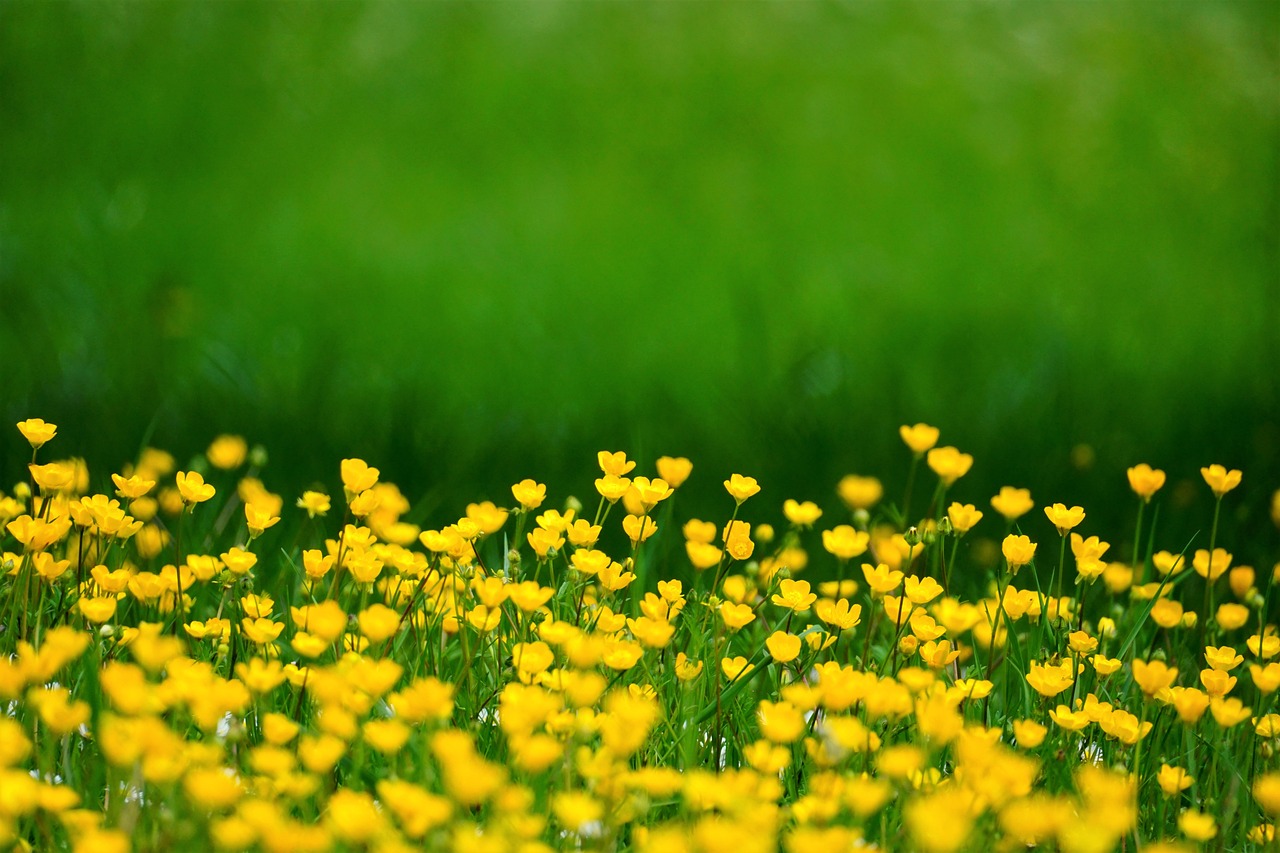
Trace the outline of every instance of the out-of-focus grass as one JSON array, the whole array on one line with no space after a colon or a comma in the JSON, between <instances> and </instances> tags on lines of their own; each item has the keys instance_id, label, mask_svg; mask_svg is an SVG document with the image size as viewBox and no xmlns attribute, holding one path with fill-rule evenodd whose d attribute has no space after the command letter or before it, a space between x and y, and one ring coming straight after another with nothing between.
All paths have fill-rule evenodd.
<instances>
[{"instance_id":1,"label":"out-of-focus grass","mask_svg":"<svg viewBox=\"0 0 1280 853\"><path fill-rule=\"evenodd\" d=\"M141 437L189 453L226 428L269 444L279 479L321 476L314 461L361 453L419 494L443 484L500 498L514 477L585 478L595 448L692 455L706 495L731 468L758 475L773 499L813 496L850 469L902 478L896 423L927 419L979 461L959 496L985 504L993 474L1063 485L1040 500L1099 501L1124 489L1122 466L1146 459L1181 479L1212 460L1244 467L1253 502L1277 484L1278 416L1277 6L1268 3L1010 4L146 4L6 4L0 29L0 336L6 421L37 415L66 424L77 450L109 466ZM1071 447L1086 440L1097 449L1096 474L1067 478ZM12 430L0 430L0 464L9 470L24 452Z\"/></svg>"}]
</instances>

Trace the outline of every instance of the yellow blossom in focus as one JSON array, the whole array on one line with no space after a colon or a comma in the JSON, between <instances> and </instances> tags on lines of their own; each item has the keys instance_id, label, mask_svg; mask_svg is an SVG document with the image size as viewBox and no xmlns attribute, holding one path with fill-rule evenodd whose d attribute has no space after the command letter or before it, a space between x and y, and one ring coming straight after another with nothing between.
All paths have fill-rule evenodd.
<instances>
[{"instance_id":1,"label":"yellow blossom in focus","mask_svg":"<svg viewBox=\"0 0 1280 853\"><path fill-rule=\"evenodd\" d=\"M746 500L760 491L760 487L755 478L734 473L729 480L724 481L724 488L732 496L739 506Z\"/></svg>"},{"instance_id":2,"label":"yellow blossom in focus","mask_svg":"<svg viewBox=\"0 0 1280 853\"><path fill-rule=\"evenodd\" d=\"M1069 508L1060 503L1056 503L1044 509L1045 515L1058 531L1060 535L1065 537L1069 531L1082 522L1085 517L1085 512L1082 507L1075 506Z\"/></svg>"},{"instance_id":3,"label":"yellow blossom in focus","mask_svg":"<svg viewBox=\"0 0 1280 853\"><path fill-rule=\"evenodd\" d=\"M38 450L56 435L57 426L51 423L47 423L41 418L32 418L16 423L17 428L33 449Z\"/></svg>"},{"instance_id":4,"label":"yellow blossom in focus","mask_svg":"<svg viewBox=\"0 0 1280 853\"><path fill-rule=\"evenodd\" d=\"M216 489L210 484L206 484L200 472L183 472L179 471L176 477L177 488L185 505L190 507L197 503L206 501L213 497Z\"/></svg>"}]
</instances>

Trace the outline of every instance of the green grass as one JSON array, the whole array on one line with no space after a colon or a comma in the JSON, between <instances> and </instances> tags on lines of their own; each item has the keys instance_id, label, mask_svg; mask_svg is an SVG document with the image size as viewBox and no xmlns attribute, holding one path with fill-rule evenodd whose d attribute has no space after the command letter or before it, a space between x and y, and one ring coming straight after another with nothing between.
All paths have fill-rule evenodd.
<instances>
[{"instance_id":1,"label":"green grass","mask_svg":"<svg viewBox=\"0 0 1280 853\"><path fill-rule=\"evenodd\" d=\"M102 468L150 427L161 445L196 453L217 430L239 431L271 447L279 480L314 476L313 460L362 453L417 493L500 493L519 476L576 481L591 462L566 448L623 446L642 459L673 452L697 458L708 495L731 469L759 475L771 498L804 497L849 469L900 478L889 423L928 420L978 458L968 499L982 502L1005 478L1047 484L1042 498L1098 504L1124 488L1113 472L1144 458L1186 478L1176 461L1243 466L1252 506L1280 480L1277 99L1279 12L1269 3L795 4L128 4L7 3L0 28L0 355L6 367L1 415L56 420ZM1081 441L1096 447L1098 475L1072 472L1068 454ZM10 431L0 431L0 460L10 469L24 458Z\"/></svg>"}]
</instances>

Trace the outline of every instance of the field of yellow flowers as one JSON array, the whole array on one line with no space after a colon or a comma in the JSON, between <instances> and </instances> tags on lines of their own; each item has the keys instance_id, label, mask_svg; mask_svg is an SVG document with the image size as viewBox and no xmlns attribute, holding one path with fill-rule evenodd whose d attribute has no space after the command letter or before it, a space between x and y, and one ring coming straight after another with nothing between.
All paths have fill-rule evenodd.
<instances>
[{"instance_id":1,"label":"field of yellow flowers","mask_svg":"<svg viewBox=\"0 0 1280 853\"><path fill-rule=\"evenodd\" d=\"M729 476L721 518L682 519L674 509L693 463L663 456L648 477L622 452L599 452L593 498L585 504L526 478L503 504L473 503L434 530L412 525L403 493L360 458L340 461L342 491L273 495L260 480L265 452L223 435L186 471L156 448L108 479L76 460L48 462L57 427L35 418L16 425L33 449L29 475L0 499L4 536L0 593L0 849L96 851L542 850L761 851L922 850L1271 850L1280 806L1280 635L1268 619L1277 572L1235 564L1224 507L1243 474L1214 464L1200 470L1216 509L1193 542L1161 542L1157 517L1165 474L1142 463L1128 470L1133 509L1132 552L1116 553L1080 508L1034 499L1027 488L1006 487L981 507L949 499L973 462L926 425L902 426L906 488L891 502L877 479L848 475L837 484L844 517L831 519L814 503L772 499L751 476ZM982 558L965 538L979 524L1001 545ZM1270 511L1280 525L1280 491Z\"/></svg>"}]
</instances>

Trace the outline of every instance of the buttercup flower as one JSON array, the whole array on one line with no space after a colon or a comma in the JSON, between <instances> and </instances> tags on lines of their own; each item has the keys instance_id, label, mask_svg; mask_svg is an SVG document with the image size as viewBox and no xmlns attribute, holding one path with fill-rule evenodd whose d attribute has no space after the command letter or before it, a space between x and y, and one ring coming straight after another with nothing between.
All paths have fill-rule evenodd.
<instances>
[{"instance_id":1,"label":"buttercup flower","mask_svg":"<svg viewBox=\"0 0 1280 853\"><path fill-rule=\"evenodd\" d=\"M1159 469L1154 469L1146 463L1141 463L1127 470L1128 480L1132 490L1145 502L1149 502L1156 491L1163 487L1167 478L1165 472Z\"/></svg>"},{"instance_id":2,"label":"buttercup flower","mask_svg":"<svg viewBox=\"0 0 1280 853\"><path fill-rule=\"evenodd\" d=\"M725 488L740 506L747 499L759 492L760 488L755 478L743 476L735 473L724 484Z\"/></svg>"},{"instance_id":3,"label":"buttercup flower","mask_svg":"<svg viewBox=\"0 0 1280 853\"><path fill-rule=\"evenodd\" d=\"M963 453L952 446L931 449L927 455L927 463L942 482L944 486L949 487L958 479L966 474L972 466L973 458L970 454Z\"/></svg>"},{"instance_id":4,"label":"buttercup flower","mask_svg":"<svg viewBox=\"0 0 1280 853\"><path fill-rule=\"evenodd\" d=\"M1031 498L1030 491L1026 489L1004 486L996 496L991 499L991 506L1005 518L1007 522L1013 522L1034 507L1034 503Z\"/></svg>"},{"instance_id":5,"label":"buttercup flower","mask_svg":"<svg viewBox=\"0 0 1280 853\"><path fill-rule=\"evenodd\" d=\"M47 423L41 418L32 418L17 423L17 428L34 450L38 450L56 435L57 428L55 424Z\"/></svg>"},{"instance_id":6,"label":"buttercup flower","mask_svg":"<svg viewBox=\"0 0 1280 853\"><path fill-rule=\"evenodd\" d=\"M1238 470L1229 470L1217 463L1201 469L1202 476L1217 498L1222 498L1225 494L1238 486L1242 479L1242 472Z\"/></svg>"},{"instance_id":7,"label":"buttercup flower","mask_svg":"<svg viewBox=\"0 0 1280 853\"><path fill-rule=\"evenodd\" d=\"M938 429L923 423L918 423L913 426L902 425L899 429L899 433L904 443L917 455L921 455L933 448L937 443L940 433Z\"/></svg>"},{"instance_id":8,"label":"buttercup flower","mask_svg":"<svg viewBox=\"0 0 1280 853\"><path fill-rule=\"evenodd\" d=\"M198 503L211 499L215 493L215 489L213 485L205 483L202 475L198 472L181 472L177 474L176 481L178 490L185 505L191 507Z\"/></svg>"},{"instance_id":9,"label":"buttercup flower","mask_svg":"<svg viewBox=\"0 0 1280 853\"><path fill-rule=\"evenodd\" d=\"M1060 503L1056 503L1049 507L1046 507L1044 511L1048 519L1057 529L1060 535L1065 537L1069 531L1082 522L1085 517L1085 512L1082 508L1077 506L1069 508Z\"/></svg>"}]
</instances>

